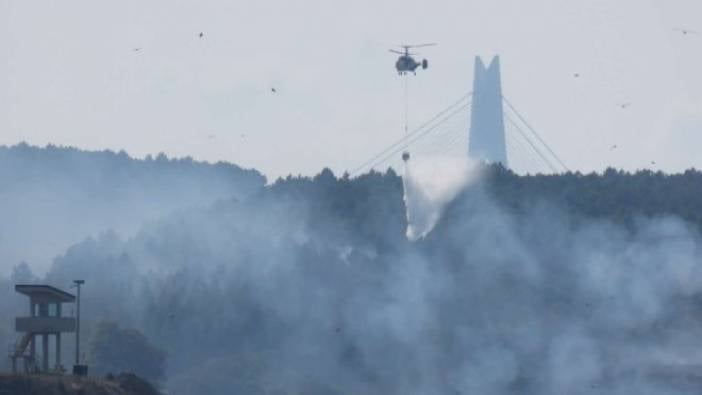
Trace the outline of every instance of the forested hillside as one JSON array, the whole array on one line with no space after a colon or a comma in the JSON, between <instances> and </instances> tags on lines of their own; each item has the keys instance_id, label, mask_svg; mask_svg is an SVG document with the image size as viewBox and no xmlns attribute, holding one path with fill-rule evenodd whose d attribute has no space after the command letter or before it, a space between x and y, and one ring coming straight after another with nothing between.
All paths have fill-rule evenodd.
<instances>
[{"instance_id":1,"label":"forested hillside","mask_svg":"<svg viewBox=\"0 0 702 395\"><path fill-rule=\"evenodd\" d=\"M702 226L702 176L702 172L692 169L680 174L668 174L646 170L634 173L629 173L609 168L603 174L591 173L587 174L573 173L554 175L519 176L503 169L494 168L487 179L492 196L504 206L523 211L542 199L561 206L566 211L587 217L605 218L616 222L627 221L640 216L654 217L659 216L674 215L698 225Z\"/></svg>"},{"instance_id":2,"label":"forested hillside","mask_svg":"<svg viewBox=\"0 0 702 395\"><path fill-rule=\"evenodd\" d=\"M413 243L406 240L402 179L392 172L337 178L328 169L313 178L281 179L246 199L226 199L209 207L177 213L143 227L134 237L124 239L110 232L77 244L56 259L46 279L53 284L66 284L77 275L86 279L86 315L92 323L117 320L142 331L168 354L167 383L175 394L219 393L392 394L459 393L573 393L575 386L615 386L626 393L634 389L667 388L675 382L675 393L693 393L701 384L686 372L698 361L680 352L702 333L698 263L701 257L696 207L701 203L688 191L700 184L702 174L665 175L652 173L518 177L499 168L488 168L480 182L470 186L447 207L440 223L428 237ZM677 203L652 205L646 200L666 197ZM643 377L634 379L629 372L641 370ZM644 349L656 352L637 356Z\"/></svg>"},{"instance_id":3,"label":"forested hillside","mask_svg":"<svg viewBox=\"0 0 702 395\"><path fill-rule=\"evenodd\" d=\"M73 245L55 259L44 281L65 288L73 278L85 278L84 309L87 359L94 366L118 366L98 352L116 341L101 330L117 321L126 331L155 350L150 357L165 358L165 376L154 374L174 394L416 394L439 393L561 394L608 388L623 393L697 393L702 383L692 372L702 362L688 352L702 335L702 281L699 202L694 193L702 183L702 174L693 170L676 176L653 173L625 174L609 170L603 174L520 177L493 166L448 205L435 229L424 240L407 241L403 181L393 171L338 178L327 169L314 177L287 177L242 198L221 199L210 206L181 210L145 224L131 238L107 231ZM140 367L147 359L138 353L128 353L119 364ZM17 267L15 278L31 276L26 267ZM8 297L3 310L16 309ZM10 328L3 335L12 340ZM94 348L98 337L102 348Z\"/></svg>"},{"instance_id":4,"label":"forested hillside","mask_svg":"<svg viewBox=\"0 0 702 395\"><path fill-rule=\"evenodd\" d=\"M129 157L126 153L109 151L95 152L52 146L42 148L20 144L12 147L0 146L0 270L7 272L14 265L26 261L39 270L45 270L54 256L87 236L110 229L125 235L131 235L143 222L159 218L175 210L208 205L221 198L242 198L265 185L265 178L256 171L243 169L228 163L207 164L186 159L170 159L162 154L142 160Z\"/></svg>"}]
</instances>

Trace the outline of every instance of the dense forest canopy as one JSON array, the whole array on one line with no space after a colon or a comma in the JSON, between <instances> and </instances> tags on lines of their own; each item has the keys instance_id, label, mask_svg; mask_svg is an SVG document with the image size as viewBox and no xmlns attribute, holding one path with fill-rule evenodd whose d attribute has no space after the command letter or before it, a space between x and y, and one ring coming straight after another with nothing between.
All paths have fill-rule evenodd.
<instances>
[{"instance_id":1,"label":"dense forest canopy","mask_svg":"<svg viewBox=\"0 0 702 395\"><path fill-rule=\"evenodd\" d=\"M605 218L614 221L628 221L640 216L651 217L674 215L694 224L702 225L702 198L702 173L694 168L679 174L669 174L647 170L631 173L609 168L600 174L596 173L582 174L578 172L556 175L542 175L520 176L501 168L494 168L487 180L492 196L504 206L523 211L530 205L536 203L540 200L561 206L566 210L587 217Z\"/></svg>"},{"instance_id":2,"label":"dense forest canopy","mask_svg":"<svg viewBox=\"0 0 702 395\"><path fill-rule=\"evenodd\" d=\"M327 169L313 177L289 177L251 191L248 195L212 199L211 204L179 210L145 223L131 236L112 231L93 233L56 256L48 273L38 279L64 288L76 277L84 278L86 345L107 322L116 322L126 330L136 330L167 355L165 384L173 394L384 394L473 393L496 394L661 393L696 394L701 382L688 371L702 362L687 350L698 348L702 327L702 291L700 225L702 173L694 170L674 175L648 172L519 176L499 167L487 167L478 181L467 186L445 209L433 232L415 242L407 241L403 181L394 171L337 177ZM20 300L11 294L11 279L3 279L3 312L17 312ZM36 277L25 264L15 269L14 277ZM7 343L14 340L9 321L0 334Z\"/></svg>"}]
</instances>

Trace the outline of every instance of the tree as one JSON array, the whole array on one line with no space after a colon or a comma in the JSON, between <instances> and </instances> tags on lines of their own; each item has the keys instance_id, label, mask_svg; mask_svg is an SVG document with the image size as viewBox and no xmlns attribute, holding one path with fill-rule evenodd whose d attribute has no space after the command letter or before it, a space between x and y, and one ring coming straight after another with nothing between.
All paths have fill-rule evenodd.
<instances>
[{"instance_id":1,"label":"tree","mask_svg":"<svg viewBox=\"0 0 702 395\"><path fill-rule=\"evenodd\" d=\"M108 373L118 373L127 372L134 373L151 381L156 382L164 378L166 355L164 351L151 344L141 332L135 329L123 329L113 322L103 321L98 324L89 343L89 360L91 364L91 370L97 375L104 375Z\"/></svg>"},{"instance_id":2,"label":"tree","mask_svg":"<svg viewBox=\"0 0 702 395\"><path fill-rule=\"evenodd\" d=\"M11 281L17 284L27 284L36 281L36 278L32 271L30 267L26 262L22 261L22 262L14 267L12 271L11 277Z\"/></svg>"}]
</instances>

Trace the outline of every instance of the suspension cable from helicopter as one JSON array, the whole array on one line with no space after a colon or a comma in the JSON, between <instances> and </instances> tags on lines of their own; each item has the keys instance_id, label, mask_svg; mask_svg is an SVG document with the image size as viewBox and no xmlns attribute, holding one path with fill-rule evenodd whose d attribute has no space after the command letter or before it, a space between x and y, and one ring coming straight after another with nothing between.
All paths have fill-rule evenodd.
<instances>
[{"instance_id":1,"label":"suspension cable from helicopter","mask_svg":"<svg viewBox=\"0 0 702 395\"><path fill-rule=\"evenodd\" d=\"M403 78L404 82L404 137L407 137L409 129L409 118L408 120L409 114L409 96L408 89L409 79L406 74Z\"/></svg>"}]
</instances>

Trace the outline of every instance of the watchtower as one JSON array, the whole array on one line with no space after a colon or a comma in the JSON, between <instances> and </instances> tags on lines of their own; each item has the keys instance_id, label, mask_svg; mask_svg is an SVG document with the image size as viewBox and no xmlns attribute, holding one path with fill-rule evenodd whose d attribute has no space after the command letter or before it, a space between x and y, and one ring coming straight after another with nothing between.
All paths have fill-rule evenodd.
<instances>
[{"instance_id":1,"label":"watchtower","mask_svg":"<svg viewBox=\"0 0 702 395\"><path fill-rule=\"evenodd\" d=\"M29 317L16 317L16 331L25 333L10 355L12 362L13 373L17 373L17 360L21 358L24 362L24 373L40 371L49 372L49 335L55 335L55 370L61 370L61 333L75 332L76 324L76 319L72 317L62 317L62 303L74 303L76 299L74 295L48 285L15 285L15 291L29 297ZM41 337L42 343L42 359L40 370L36 358L36 343L37 337Z\"/></svg>"}]
</instances>

